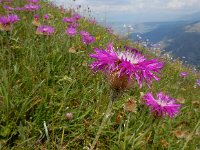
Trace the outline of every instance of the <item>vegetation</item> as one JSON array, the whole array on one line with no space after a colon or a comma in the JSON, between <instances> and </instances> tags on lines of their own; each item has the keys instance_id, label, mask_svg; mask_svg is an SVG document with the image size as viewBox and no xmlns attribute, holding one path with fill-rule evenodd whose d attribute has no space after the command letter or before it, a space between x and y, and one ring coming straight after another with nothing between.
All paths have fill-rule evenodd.
<instances>
[{"instance_id":1,"label":"vegetation","mask_svg":"<svg viewBox=\"0 0 200 150\"><path fill-rule=\"evenodd\" d=\"M50 3L39 2L41 8L36 11L17 11L11 12L18 15L20 19L17 23L13 24L13 28L11 32L7 31L0 31L0 105L0 149L88 149L93 141L99 128L106 109L109 102L110 88L104 76L100 73L94 75L89 66L94 59L89 57L95 47L105 47L111 42L120 49L123 49L125 45L138 48L148 59L157 57L142 46L128 40L122 39L115 35L109 33L107 29L90 21L86 18L81 18L78 22L77 35L73 37L68 36L65 32L67 24L61 20L65 17L71 17L72 13L71 9L64 10L55 6ZM158 59L166 63L159 76L162 79L158 82L154 81L150 89L146 85L141 88L135 83L128 89L124 91L117 101L114 102L111 114L101 133L100 137L96 145L96 149L200 149L200 86L196 85L196 80L200 78L200 74L189 67L182 66L181 62L177 60L172 60L161 55ZM155 118L143 103L141 98L149 91L155 94L161 91L169 94L182 104L180 113L174 119L166 118ZM39 23L49 25L55 28L54 34L48 36L44 35L36 34L36 28L32 23L36 12L40 16ZM85 45L82 41L79 32L83 30L87 31L96 38L94 43ZM135 106L135 111L131 112L127 111L124 107L130 99L136 101ZM22 7L27 1L17 0L9 5L16 7ZM9 12L3 9L3 2L0 6L1 15L5 15ZM180 73L184 71L190 74L186 77L180 77ZM46 19L41 18L44 14L48 14L50 18Z\"/></svg>"}]
</instances>

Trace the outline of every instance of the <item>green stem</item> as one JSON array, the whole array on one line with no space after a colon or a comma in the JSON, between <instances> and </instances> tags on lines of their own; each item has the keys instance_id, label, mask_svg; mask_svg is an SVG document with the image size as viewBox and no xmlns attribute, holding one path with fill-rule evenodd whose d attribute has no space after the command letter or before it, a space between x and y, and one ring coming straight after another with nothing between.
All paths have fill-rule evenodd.
<instances>
[{"instance_id":1,"label":"green stem","mask_svg":"<svg viewBox=\"0 0 200 150\"><path fill-rule=\"evenodd\" d=\"M124 147L123 145L124 149L125 150L126 148L126 143L128 130L129 120L130 122L130 117L131 113L128 113L127 123L126 124L125 130L124 143Z\"/></svg>"},{"instance_id":2,"label":"green stem","mask_svg":"<svg viewBox=\"0 0 200 150\"><path fill-rule=\"evenodd\" d=\"M110 116L112 109L113 102L118 98L119 94L117 90L111 90L110 96L110 100L106 111L100 126L93 142L90 148L90 150L93 150L95 148L96 144L97 143L100 136L104 127L108 120L108 119Z\"/></svg>"}]
</instances>

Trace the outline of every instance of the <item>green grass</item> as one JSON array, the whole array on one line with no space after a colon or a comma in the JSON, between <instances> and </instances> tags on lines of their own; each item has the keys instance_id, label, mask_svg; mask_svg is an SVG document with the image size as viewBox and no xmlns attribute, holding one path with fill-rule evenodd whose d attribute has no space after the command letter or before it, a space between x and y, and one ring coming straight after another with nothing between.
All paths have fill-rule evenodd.
<instances>
[{"instance_id":1,"label":"green grass","mask_svg":"<svg viewBox=\"0 0 200 150\"><path fill-rule=\"evenodd\" d=\"M79 35L70 39L64 32L67 25L62 22L62 18L70 15L70 13L63 14L58 8L49 6L47 7L45 3L41 3L41 9L36 13L41 14L51 13L52 17L43 23L53 26L57 32L52 36L47 37L41 36L35 34L35 28L32 24L33 17L33 13L27 12L15 12L20 16L21 20L15 24L12 32L8 34L4 32L0 32L0 131L0 149L81 149L89 147L93 141L98 130L109 101L110 88L102 74L93 74L88 66L93 60L89 58L88 54L93 52L93 47L105 47L111 40L115 46L122 47L125 45L131 45L141 50L150 57L156 57L142 47L123 39L119 39L114 35L110 35L103 27L90 23L85 19L80 20L78 30L85 30L89 32L94 36L100 38L96 42L89 46L83 45ZM179 115L173 119L154 119L147 108L141 104L141 92L145 93L150 90L145 86L141 90L138 86L134 85L121 96L114 104L111 116L103 130L97 144L98 149L181 149L200 149L200 87L194 87L196 80L200 75L191 68L182 66L180 61L172 61L168 59L158 58L165 62L165 66L161 74L161 82L154 82L150 91L154 93L161 91L169 93L173 97L186 99ZM135 99L138 104L136 113L124 112L123 105L130 98ZM179 77L180 71L188 71L190 76L184 79ZM73 120L67 120L65 116L70 111L73 115ZM25 1L17 0L15 6L23 5ZM69 49L73 47L76 49L77 53L70 53ZM183 137L177 136L177 131L181 131ZM121 116L120 122L116 122L116 118ZM0 5L1 15L5 13Z\"/></svg>"}]
</instances>

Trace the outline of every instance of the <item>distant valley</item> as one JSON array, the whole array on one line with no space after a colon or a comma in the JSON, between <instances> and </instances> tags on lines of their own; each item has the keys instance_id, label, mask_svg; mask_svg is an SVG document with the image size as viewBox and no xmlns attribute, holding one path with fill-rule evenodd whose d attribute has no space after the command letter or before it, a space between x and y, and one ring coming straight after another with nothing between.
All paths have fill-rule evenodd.
<instances>
[{"instance_id":1,"label":"distant valley","mask_svg":"<svg viewBox=\"0 0 200 150\"><path fill-rule=\"evenodd\" d=\"M145 28L151 30L143 33L141 32L137 32L137 30L131 34L129 36L130 39L137 40L137 35L140 35L144 40L148 39L152 42L161 44L162 48L163 49L167 51L172 53L175 57L184 58L184 60L188 63L196 66L200 66L200 18L199 16L199 21L197 16L191 17L193 16L186 16L187 20L181 21L166 22L142 23ZM200 12L199 15L200 16Z\"/></svg>"}]
</instances>

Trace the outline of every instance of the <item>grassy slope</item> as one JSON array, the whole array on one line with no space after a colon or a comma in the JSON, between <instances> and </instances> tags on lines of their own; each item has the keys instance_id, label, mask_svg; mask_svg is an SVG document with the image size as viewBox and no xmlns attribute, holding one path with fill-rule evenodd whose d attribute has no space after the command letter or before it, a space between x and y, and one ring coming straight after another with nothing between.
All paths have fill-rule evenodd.
<instances>
[{"instance_id":1,"label":"grassy slope","mask_svg":"<svg viewBox=\"0 0 200 150\"><path fill-rule=\"evenodd\" d=\"M112 41L115 46L122 47L127 44L134 45L128 41L120 40L106 32L104 28L90 23L83 19L79 23L79 30L86 30L96 37L98 37L96 42L90 46L83 46L79 35L71 39L64 34L66 24L61 21L63 17L69 16L69 13L65 14L61 13L59 9L54 7L47 7L43 3L40 10L37 13L41 14L49 13L53 16L45 23L55 27L56 33L52 36L48 37L39 36L35 34L35 28L31 23L33 19L33 13L27 12L17 12L21 19L18 23L14 25L14 29L10 35L0 32L0 90L0 149L9 149L10 146L16 149L38 149L45 148L60 149L64 148L69 149L80 149L89 146L95 136L108 103L109 91L109 87L102 75L93 75L90 70L85 64L90 64L92 60L87 55L93 51L93 47L104 46ZM169 92L172 97L185 99L180 115L173 119L164 119L152 124L153 117L149 113L148 109L140 104L140 92L146 93L148 90L147 86L141 89L136 86L125 92L114 105L113 110L113 114L102 134L97 145L99 149L109 149L138 148L142 149L151 148L160 148L179 149L185 146L191 149L200 148L200 130L198 125L200 117L200 87L194 88L195 80L200 77L188 69L181 66L179 62L173 62L165 60L166 64L161 74L162 80L158 83L154 83L150 90L155 93L161 91ZM129 115L123 109L123 104L131 97L138 101L138 109L136 113L132 113L127 127L127 119ZM185 79L179 78L179 73L184 70L190 72L189 77ZM67 112L73 113L73 119L69 121L64 118ZM43 123L45 120L48 128L49 140L47 140ZM122 116L120 124L116 124L116 117L120 115ZM183 137L176 138L177 131L182 131ZM19 0L15 2L15 6L23 5L23 1ZM78 53L69 53L69 49L74 47ZM149 53L143 48L135 46L146 53ZM3 9L0 8L3 15Z\"/></svg>"}]
</instances>

